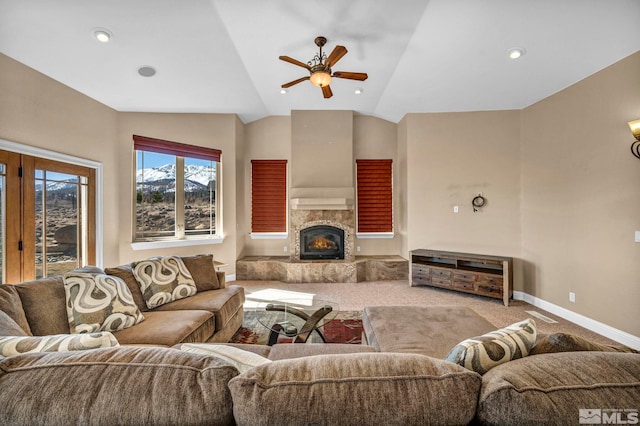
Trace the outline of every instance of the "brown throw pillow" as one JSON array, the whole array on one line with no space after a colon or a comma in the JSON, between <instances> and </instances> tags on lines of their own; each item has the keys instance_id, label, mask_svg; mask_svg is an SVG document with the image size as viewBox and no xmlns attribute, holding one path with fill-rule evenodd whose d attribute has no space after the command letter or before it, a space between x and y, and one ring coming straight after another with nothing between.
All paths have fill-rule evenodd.
<instances>
[{"instance_id":1,"label":"brown throw pillow","mask_svg":"<svg viewBox=\"0 0 640 426\"><path fill-rule=\"evenodd\" d=\"M12 285L4 284L0 286L0 311L2 311L15 321L20 328L23 329L26 335L32 335L32 333L23 308L22 302L18 293L16 286Z\"/></svg>"},{"instance_id":2,"label":"brown throw pillow","mask_svg":"<svg viewBox=\"0 0 640 426\"><path fill-rule=\"evenodd\" d=\"M195 282L198 292L210 290L216 290L220 288L220 284L216 273L213 261L213 255L209 254L200 254L181 258Z\"/></svg>"},{"instance_id":3,"label":"brown throw pillow","mask_svg":"<svg viewBox=\"0 0 640 426\"><path fill-rule=\"evenodd\" d=\"M27 336L28 334L8 315L4 312L0 310L0 336Z\"/></svg>"},{"instance_id":4,"label":"brown throw pillow","mask_svg":"<svg viewBox=\"0 0 640 426\"><path fill-rule=\"evenodd\" d=\"M555 333L544 337L531 350L530 355L564 352L585 351L625 352L637 352L632 349L621 346L615 346L596 343L577 335L565 333Z\"/></svg>"},{"instance_id":5,"label":"brown throw pillow","mask_svg":"<svg viewBox=\"0 0 640 426\"><path fill-rule=\"evenodd\" d=\"M144 312L149 310L147 306L143 295L141 291L137 280L133 273L132 265L123 265L105 269L105 274L115 276L123 280L129 289L132 295L134 301L140 310Z\"/></svg>"}]
</instances>

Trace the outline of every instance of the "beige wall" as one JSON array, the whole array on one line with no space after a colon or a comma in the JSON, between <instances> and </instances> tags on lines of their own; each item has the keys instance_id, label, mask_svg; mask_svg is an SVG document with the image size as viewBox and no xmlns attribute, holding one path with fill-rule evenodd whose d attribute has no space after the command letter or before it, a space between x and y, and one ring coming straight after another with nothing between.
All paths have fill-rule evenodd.
<instances>
[{"instance_id":1,"label":"beige wall","mask_svg":"<svg viewBox=\"0 0 640 426\"><path fill-rule=\"evenodd\" d=\"M293 110L291 114L291 188L353 188L352 164L353 160L353 111L303 111Z\"/></svg>"},{"instance_id":2,"label":"beige wall","mask_svg":"<svg viewBox=\"0 0 640 426\"><path fill-rule=\"evenodd\" d=\"M399 171L397 153L397 124L388 121L370 116L354 115L353 126L353 153L352 173L354 173L353 182L356 178L353 163L359 159L393 159L393 177L397 176ZM398 236L389 239L381 238L370 239L356 238L356 247L360 247L360 251L355 255L380 255L399 254L400 246ZM398 219L401 214L402 209L398 199L397 184L394 190L394 232L399 226Z\"/></svg>"},{"instance_id":3,"label":"beige wall","mask_svg":"<svg viewBox=\"0 0 640 426\"><path fill-rule=\"evenodd\" d=\"M117 178L116 132L117 112L52 79L25 66L0 53L0 139L102 163L105 183L103 197L105 201L117 199L117 186L108 184ZM105 209L103 216L104 234L104 265L115 265L119 259L118 254L119 240L118 235L119 219L117 209Z\"/></svg>"},{"instance_id":4,"label":"beige wall","mask_svg":"<svg viewBox=\"0 0 640 426\"><path fill-rule=\"evenodd\" d=\"M244 222L242 226L242 236L244 243L243 255L247 256L266 255L276 255L287 256L288 252L283 251L289 246L289 239L250 239L251 225L251 160L258 159L284 159L288 161L288 170L291 171L291 118L287 116L272 116L246 124L246 149L243 161L244 167L244 181L243 188L245 208Z\"/></svg>"},{"instance_id":5,"label":"beige wall","mask_svg":"<svg viewBox=\"0 0 640 426\"><path fill-rule=\"evenodd\" d=\"M489 112L410 114L405 118L407 129L406 143L407 181L407 246L409 250L424 248L509 256L519 259L520 255L520 111L496 111ZM473 211L471 201L481 192L488 202L478 213ZM517 273L513 282L516 290L523 289ZM458 214L453 212L454 205L459 207ZM513 270L518 271L520 266L516 263Z\"/></svg>"},{"instance_id":6,"label":"beige wall","mask_svg":"<svg viewBox=\"0 0 640 426\"><path fill-rule=\"evenodd\" d=\"M523 184L522 189L522 259L526 262L524 291L547 301L640 337L640 243L634 243L634 231L640 230L640 161L631 154L629 147L633 138L625 122L640 118L640 52L631 56L556 94L523 110L522 141ZM568 302L568 292L576 293L576 303Z\"/></svg>"}]
</instances>

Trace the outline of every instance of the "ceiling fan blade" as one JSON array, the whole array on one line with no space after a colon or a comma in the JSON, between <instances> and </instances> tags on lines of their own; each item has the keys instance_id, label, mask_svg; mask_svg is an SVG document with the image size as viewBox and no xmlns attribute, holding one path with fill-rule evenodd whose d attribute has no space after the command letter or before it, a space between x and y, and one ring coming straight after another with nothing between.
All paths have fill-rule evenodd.
<instances>
[{"instance_id":1,"label":"ceiling fan blade","mask_svg":"<svg viewBox=\"0 0 640 426\"><path fill-rule=\"evenodd\" d=\"M310 79L310 76L306 76L290 82L286 83L281 86L283 88L287 88L304 81Z\"/></svg>"},{"instance_id":2,"label":"ceiling fan blade","mask_svg":"<svg viewBox=\"0 0 640 426\"><path fill-rule=\"evenodd\" d=\"M335 72L334 72L332 77L333 77L356 80L363 81L367 79L369 76L365 73L349 72L337 71Z\"/></svg>"},{"instance_id":3,"label":"ceiling fan blade","mask_svg":"<svg viewBox=\"0 0 640 426\"><path fill-rule=\"evenodd\" d=\"M332 91L329 85L322 87L322 90L324 98L331 98L333 94L332 95Z\"/></svg>"},{"instance_id":4,"label":"ceiling fan blade","mask_svg":"<svg viewBox=\"0 0 640 426\"><path fill-rule=\"evenodd\" d=\"M331 53L327 58L325 62L325 67L327 68L331 68L336 63L348 52L346 48L343 46L339 46L339 45L335 47Z\"/></svg>"},{"instance_id":5,"label":"ceiling fan blade","mask_svg":"<svg viewBox=\"0 0 640 426\"><path fill-rule=\"evenodd\" d=\"M304 68L310 71L312 69L309 65L295 59L291 58L287 56L279 56L279 59Z\"/></svg>"}]
</instances>

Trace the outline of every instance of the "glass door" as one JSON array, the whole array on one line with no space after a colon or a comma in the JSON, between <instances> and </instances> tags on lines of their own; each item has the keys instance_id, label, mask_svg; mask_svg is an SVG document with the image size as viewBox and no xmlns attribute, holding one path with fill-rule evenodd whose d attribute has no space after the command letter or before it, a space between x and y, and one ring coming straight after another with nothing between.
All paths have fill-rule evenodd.
<instances>
[{"instance_id":1,"label":"glass door","mask_svg":"<svg viewBox=\"0 0 640 426\"><path fill-rule=\"evenodd\" d=\"M0 263L3 283L14 283L61 274L82 266L95 264L95 169L21 154L0 151L0 226L1 248Z\"/></svg>"}]
</instances>

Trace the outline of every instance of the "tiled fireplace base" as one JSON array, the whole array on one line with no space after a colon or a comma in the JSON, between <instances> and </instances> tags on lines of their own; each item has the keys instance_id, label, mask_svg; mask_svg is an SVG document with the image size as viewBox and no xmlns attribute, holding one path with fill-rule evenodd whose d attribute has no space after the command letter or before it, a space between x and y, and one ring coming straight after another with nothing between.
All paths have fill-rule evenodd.
<instances>
[{"instance_id":1,"label":"tiled fireplace base","mask_svg":"<svg viewBox=\"0 0 640 426\"><path fill-rule=\"evenodd\" d=\"M292 261L289 257L269 256L249 256L236 261L236 279L241 280L263 280L278 281L290 283L305 283L334 282L351 283L367 281L394 280L408 280L408 261L399 256L359 256L353 261L332 260L320 261Z\"/></svg>"}]
</instances>

